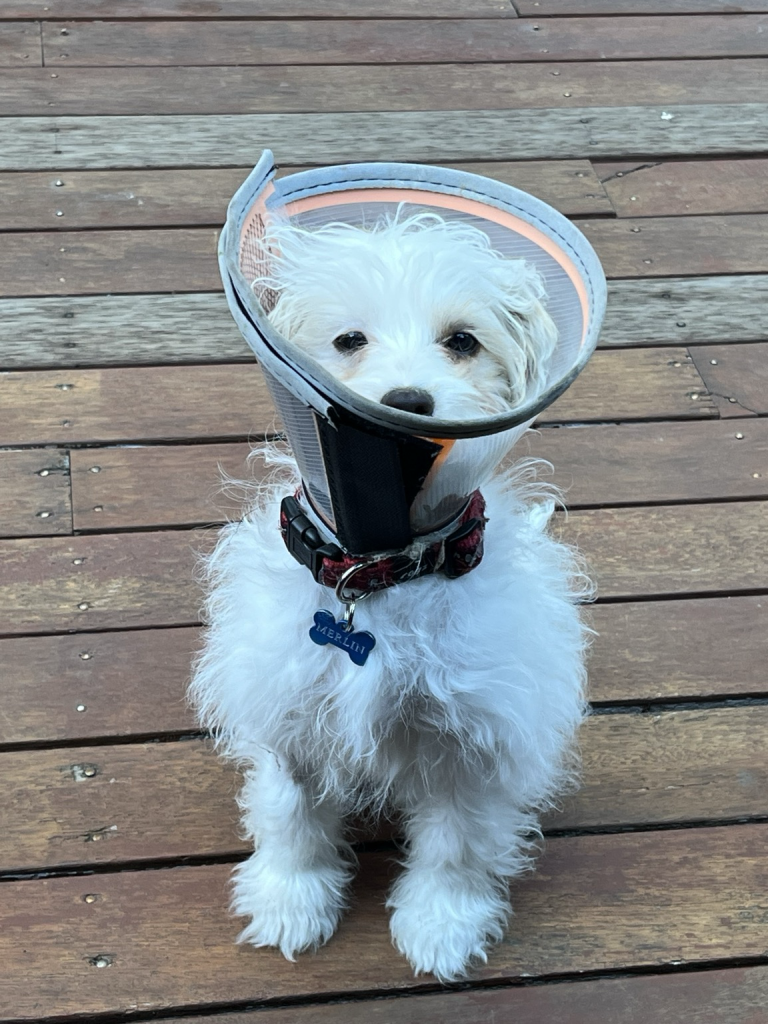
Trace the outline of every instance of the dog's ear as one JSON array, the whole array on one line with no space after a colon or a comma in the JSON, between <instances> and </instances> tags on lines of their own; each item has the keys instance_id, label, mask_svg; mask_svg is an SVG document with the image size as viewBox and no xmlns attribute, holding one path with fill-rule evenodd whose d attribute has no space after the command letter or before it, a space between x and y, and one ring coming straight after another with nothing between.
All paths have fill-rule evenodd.
<instances>
[{"instance_id":1,"label":"dog's ear","mask_svg":"<svg viewBox=\"0 0 768 1024\"><path fill-rule=\"evenodd\" d=\"M501 318L511 342L502 356L509 379L513 403L518 404L542 391L546 385L550 361L557 343L557 329L544 304L546 298L543 283L535 268L521 260L509 260L503 275L503 309Z\"/></svg>"}]
</instances>

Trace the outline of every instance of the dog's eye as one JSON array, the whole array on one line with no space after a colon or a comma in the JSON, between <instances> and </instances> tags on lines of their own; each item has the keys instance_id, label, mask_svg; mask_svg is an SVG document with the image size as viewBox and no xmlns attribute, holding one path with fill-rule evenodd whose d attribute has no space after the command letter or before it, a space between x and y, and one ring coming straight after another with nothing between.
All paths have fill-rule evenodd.
<instances>
[{"instance_id":1,"label":"dog's eye","mask_svg":"<svg viewBox=\"0 0 768 1024\"><path fill-rule=\"evenodd\" d=\"M469 356L475 354L479 348L479 343L475 336L465 331L458 331L446 338L443 342L444 346L454 353L460 356Z\"/></svg>"},{"instance_id":2,"label":"dog's eye","mask_svg":"<svg viewBox=\"0 0 768 1024\"><path fill-rule=\"evenodd\" d=\"M337 350L344 352L353 352L367 345L368 341L366 337L362 332L356 331L352 331L342 334L335 338L333 343Z\"/></svg>"}]
</instances>

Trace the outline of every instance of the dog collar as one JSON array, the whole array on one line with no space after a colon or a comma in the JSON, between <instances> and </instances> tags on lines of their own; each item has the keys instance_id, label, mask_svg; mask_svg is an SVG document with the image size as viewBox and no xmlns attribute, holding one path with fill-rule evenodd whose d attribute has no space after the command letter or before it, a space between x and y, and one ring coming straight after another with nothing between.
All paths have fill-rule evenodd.
<instances>
[{"instance_id":1,"label":"dog collar","mask_svg":"<svg viewBox=\"0 0 768 1024\"><path fill-rule=\"evenodd\" d=\"M294 558L308 568L318 583L335 588L346 573L346 587L362 596L430 574L439 572L451 579L467 574L481 562L484 548L485 500L478 489L472 494L454 530L447 536L429 544L414 558L402 552L371 558L350 556L335 544L323 542L318 531L295 496L287 496L282 500L280 514L280 530L287 548Z\"/></svg>"}]
</instances>

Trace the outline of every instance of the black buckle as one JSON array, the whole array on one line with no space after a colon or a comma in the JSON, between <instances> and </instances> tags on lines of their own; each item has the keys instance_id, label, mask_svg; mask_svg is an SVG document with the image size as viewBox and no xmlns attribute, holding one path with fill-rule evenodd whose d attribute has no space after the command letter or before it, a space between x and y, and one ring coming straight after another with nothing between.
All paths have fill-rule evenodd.
<instances>
[{"instance_id":1,"label":"black buckle","mask_svg":"<svg viewBox=\"0 0 768 1024\"><path fill-rule=\"evenodd\" d=\"M312 524L299 503L294 496L286 496L281 503L281 518L285 517L286 525L282 532L287 549L298 562L309 569L313 577L317 582L322 567L323 559L328 558L339 562L343 557L343 553L338 546L323 542L316 527Z\"/></svg>"}]
</instances>

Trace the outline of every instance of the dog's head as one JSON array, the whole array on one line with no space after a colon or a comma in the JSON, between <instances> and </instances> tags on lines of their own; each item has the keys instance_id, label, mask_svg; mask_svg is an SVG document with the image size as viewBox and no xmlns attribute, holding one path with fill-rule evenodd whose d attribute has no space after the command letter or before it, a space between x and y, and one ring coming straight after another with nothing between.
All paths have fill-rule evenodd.
<instances>
[{"instance_id":1,"label":"dog's head","mask_svg":"<svg viewBox=\"0 0 768 1024\"><path fill-rule=\"evenodd\" d=\"M313 232L279 224L269 236L271 276L253 284L272 288L279 296L269 318L278 331L299 346L358 394L396 408L444 419L466 419L502 412L541 391L557 337L555 325L543 306L544 288L536 271L523 260L505 259L492 249L485 234L476 228L423 213L407 218L395 218L365 230L338 223Z\"/></svg>"}]
</instances>

